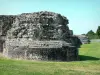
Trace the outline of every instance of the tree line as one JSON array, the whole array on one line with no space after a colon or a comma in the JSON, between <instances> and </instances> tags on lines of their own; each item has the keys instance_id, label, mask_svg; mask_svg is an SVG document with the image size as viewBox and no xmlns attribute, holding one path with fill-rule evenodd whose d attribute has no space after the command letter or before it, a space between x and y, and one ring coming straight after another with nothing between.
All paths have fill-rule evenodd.
<instances>
[{"instance_id":1,"label":"tree line","mask_svg":"<svg viewBox=\"0 0 100 75\"><path fill-rule=\"evenodd\" d=\"M95 32L92 30L88 31L86 35L89 39L100 39L100 27L99 25L96 32Z\"/></svg>"}]
</instances>

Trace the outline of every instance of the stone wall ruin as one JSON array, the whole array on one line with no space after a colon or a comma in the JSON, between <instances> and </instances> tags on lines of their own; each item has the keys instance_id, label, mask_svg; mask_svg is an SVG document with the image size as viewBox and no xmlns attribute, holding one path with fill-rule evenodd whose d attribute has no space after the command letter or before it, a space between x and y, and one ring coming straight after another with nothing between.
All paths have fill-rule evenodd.
<instances>
[{"instance_id":1,"label":"stone wall ruin","mask_svg":"<svg viewBox=\"0 0 100 75\"><path fill-rule=\"evenodd\" d=\"M4 32L1 32L1 38L3 36L4 41L3 54L8 57L11 58L23 59L36 60L52 60L65 61L69 61L78 60L78 49L77 49L80 45L81 44L78 38L74 36L73 37L72 30L70 30L67 24L68 24L68 19L65 17L57 13L50 12L46 11L42 11L40 12L28 13L24 13L20 15L12 16L9 17L13 17L6 20L8 24L5 24L10 27L7 27L5 26L6 31L5 31L5 35L2 35ZM5 21L4 19L0 25L2 30L3 31L1 24L2 25L4 25ZM2 17L0 15L1 19L2 21Z\"/></svg>"}]
</instances>

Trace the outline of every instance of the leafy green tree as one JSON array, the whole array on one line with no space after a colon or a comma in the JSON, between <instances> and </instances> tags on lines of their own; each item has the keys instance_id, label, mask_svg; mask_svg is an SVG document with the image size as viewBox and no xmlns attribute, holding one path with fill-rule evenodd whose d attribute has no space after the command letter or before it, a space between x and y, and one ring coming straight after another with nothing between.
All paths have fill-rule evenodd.
<instances>
[{"instance_id":1,"label":"leafy green tree","mask_svg":"<svg viewBox=\"0 0 100 75\"><path fill-rule=\"evenodd\" d=\"M100 40L100 27L99 25L96 33L98 36Z\"/></svg>"},{"instance_id":2,"label":"leafy green tree","mask_svg":"<svg viewBox=\"0 0 100 75\"><path fill-rule=\"evenodd\" d=\"M91 30L85 35L88 36L89 39L94 39L95 35L95 33Z\"/></svg>"},{"instance_id":3,"label":"leafy green tree","mask_svg":"<svg viewBox=\"0 0 100 75\"><path fill-rule=\"evenodd\" d=\"M91 30L86 34L89 35L95 35L95 33Z\"/></svg>"}]
</instances>

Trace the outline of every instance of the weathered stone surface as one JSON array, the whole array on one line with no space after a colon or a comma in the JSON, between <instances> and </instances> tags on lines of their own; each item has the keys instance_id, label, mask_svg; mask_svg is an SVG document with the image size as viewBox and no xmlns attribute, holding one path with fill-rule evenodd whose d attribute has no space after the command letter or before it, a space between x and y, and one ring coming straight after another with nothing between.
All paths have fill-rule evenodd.
<instances>
[{"instance_id":1,"label":"weathered stone surface","mask_svg":"<svg viewBox=\"0 0 100 75\"><path fill-rule=\"evenodd\" d=\"M13 16L12 18L7 19L6 15L6 21L10 21L8 22L3 21L5 20L1 21L5 24L7 23L8 28L5 32L4 30L6 36L5 43L4 51L3 52L7 57L14 58L30 59L33 60L62 60L66 61L77 60L78 58L78 52L77 48L80 46L80 42L78 38L74 36L73 37L73 33L70 29L69 31L68 23L68 19L65 17L57 13L50 12L46 11L42 11L40 12L28 13L24 13L20 15ZM3 25L2 22L1 25ZM5 26L4 28L6 28Z\"/></svg>"},{"instance_id":2,"label":"weathered stone surface","mask_svg":"<svg viewBox=\"0 0 100 75\"><path fill-rule=\"evenodd\" d=\"M12 27L12 24L16 16L10 15L0 15L0 35L6 36L7 35L7 31Z\"/></svg>"},{"instance_id":3,"label":"weathered stone surface","mask_svg":"<svg viewBox=\"0 0 100 75\"><path fill-rule=\"evenodd\" d=\"M46 12L40 12L32 13L22 14L17 16L14 23L13 22L13 26L11 30L8 35L10 37L22 38L32 38L34 40L51 40L56 39L56 40L60 39L64 39L65 34L66 35L69 36L70 32L69 34L69 29L67 25L68 24L68 20L64 17L59 14L54 13L45 11ZM10 33L12 35L10 36L9 35Z\"/></svg>"},{"instance_id":4,"label":"weathered stone surface","mask_svg":"<svg viewBox=\"0 0 100 75\"><path fill-rule=\"evenodd\" d=\"M80 40L82 44L89 44L90 42L89 38L87 36L83 35L76 35Z\"/></svg>"}]
</instances>

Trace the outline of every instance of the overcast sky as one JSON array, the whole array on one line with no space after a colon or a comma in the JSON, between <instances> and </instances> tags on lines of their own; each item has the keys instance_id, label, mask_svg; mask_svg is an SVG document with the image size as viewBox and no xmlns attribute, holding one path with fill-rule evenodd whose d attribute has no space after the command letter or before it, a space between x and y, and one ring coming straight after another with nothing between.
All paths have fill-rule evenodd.
<instances>
[{"instance_id":1,"label":"overcast sky","mask_svg":"<svg viewBox=\"0 0 100 75\"><path fill-rule=\"evenodd\" d=\"M59 13L65 16L69 19L69 23L68 25L70 29L74 31L74 34L81 34L86 33L90 30L92 29L95 32L97 28L100 24L100 0L0 0L0 15L15 15L23 13L35 12L40 11L49 11Z\"/></svg>"}]
</instances>

